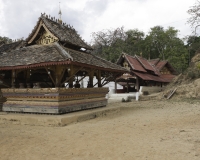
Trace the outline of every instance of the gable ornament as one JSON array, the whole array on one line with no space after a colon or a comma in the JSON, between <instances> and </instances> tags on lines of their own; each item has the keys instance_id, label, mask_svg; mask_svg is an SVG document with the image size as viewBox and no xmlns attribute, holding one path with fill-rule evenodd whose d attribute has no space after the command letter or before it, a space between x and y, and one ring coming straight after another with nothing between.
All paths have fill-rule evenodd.
<instances>
[{"instance_id":1,"label":"gable ornament","mask_svg":"<svg viewBox=\"0 0 200 160\"><path fill-rule=\"evenodd\" d=\"M47 45L58 41L58 38L54 36L50 33L46 31L41 35L41 36L36 42L36 44L41 45Z\"/></svg>"}]
</instances>

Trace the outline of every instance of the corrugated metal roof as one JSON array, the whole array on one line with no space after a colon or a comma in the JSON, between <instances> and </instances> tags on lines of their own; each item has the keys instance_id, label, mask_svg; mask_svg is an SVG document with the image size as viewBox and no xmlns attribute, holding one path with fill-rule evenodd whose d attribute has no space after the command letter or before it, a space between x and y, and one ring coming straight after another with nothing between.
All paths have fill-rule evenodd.
<instances>
[{"instance_id":1,"label":"corrugated metal roof","mask_svg":"<svg viewBox=\"0 0 200 160\"><path fill-rule=\"evenodd\" d=\"M159 61L156 66L156 68L160 71L166 64L167 63L169 62L165 61Z\"/></svg>"},{"instance_id":2,"label":"corrugated metal roof","mask_svg":"<svg viewBox=\"0 0 200 160\"><path fill-rule=\"evenodd\" d=\"M135 57L139 60L142 66L147 70L149 70L155 72L155 70L152 66L147 60L148 59L146 59L142 57L140 57L136 55Z\"/></svg>"},{"instance_id":3,"label":"corrugated metal roof","mask_svg":"<svg viewBox=\"0 0 200 160\"><path fill-rule=\"evenodd\" d=\"M147 72L140 63L141 62L137 62L139 61L134 57L127 55L125 55L126 58L133 70L137 71L146 72Z\"/></svg>"},{"instance_id":4,"label":"corrugated metal roof","mask_svg":"<svg viewBox=\"0 0 200 160\"><path fill-rule=\"evenodd\" d=\"M165 75L160 75L160 76L163 80L164 78L166 82L170 82L174 79L173 78L177 77L175 75L167 74Z\"/></svg>"},{"instance_id":5,"label":"corrugated metal roof","mask_svg":"<svg viewBox=\"0 0 200 160\"><path fill-rule=\"evenodd\" d=\"M159 59L148 60L142 57L135 55L136 56L131 56L127 54L123 53L121 57L119 58L118 63L118 64L122 64L123 62L122 58L123 59L124 58L128 61L130 68L131 66L131 71L137 76L144 80L147 80L159 82L171 82L175 75L173 75L175 70L173 68L169 63L168 61L162 61L158 58ZM160 72L160 70L165 66L170 69L170 70L172 74L170 75L162 75Z\"/></svg>"},{"instance_id":6,"label":"corrugated metal roof","mask_svg":"<svg viewBox=\"0 0 200 160\"><path fill-rule=\"evenodd\" d=\"M166 80L159 76L155 76L147 73L142 73L133 71L133 73L139 77L144 80L147 80L159 82L168 82L168 80Z\"/></svg>"},{"instance_id":7,"label":"corrugated metal roof","mask_svg":"<svg viewBox=\"0 0 200 160\"><path fill-rule=\"evenodd\" d=\"M152 59L148 60L151 64L155 65L161 60L158 58L156 59Z\"/></svg>"}]
</instances>

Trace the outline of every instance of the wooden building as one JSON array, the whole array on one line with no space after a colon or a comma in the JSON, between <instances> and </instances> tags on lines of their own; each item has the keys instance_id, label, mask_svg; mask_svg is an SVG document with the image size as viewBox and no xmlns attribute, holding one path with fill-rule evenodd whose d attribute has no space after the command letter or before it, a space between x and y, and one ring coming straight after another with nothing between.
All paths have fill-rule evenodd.
<instances>
[{"instance_id":1,"label":"wooden building","mask_svg":"<svg viewBox=\"0 0 200 160\"><path fill-rule=\"evenodd\" d=\"M3 105L3 111L24 112L49 113L58 114L79 110L98 107L106 106L107 102L104 96L108 93L108 88L103 88L103 86L111 81L114 81L116 77L127 71L127 70L117 65L100 58L90 53L92 49L80 36L72 26L63 23L61 19L56 19L42 13L37 23L31 33L25 41L19 41L9 44L4 44L0 46L0 80L2 89L1 89L3 96L7 98L7 100ZM87 76L89 77L88 86L87 88L80 88L80 82ZM99 81L95 84L93 84L93 80L94 77Z\"/></svg>"},{"instance_id":2,"label":"wooden building","mask_svg":"<svg viewBox=\"0 0 200 160\"><path fill-rule=\"evenodd\" d=\"M129 70L129 73L127 73L117 78L117 82L125 87L124 92L130 92L139 91L141 85L142 86L162 86L167 84L172 81L175 76L176 76L176 72L173 67L172 67L168 61L163 61L159 59L148 60L144 58L137 55L133 56L131 56L125 53L123 53L119 58L117 62L117 64Z\"/></svg>"}]
</instances>

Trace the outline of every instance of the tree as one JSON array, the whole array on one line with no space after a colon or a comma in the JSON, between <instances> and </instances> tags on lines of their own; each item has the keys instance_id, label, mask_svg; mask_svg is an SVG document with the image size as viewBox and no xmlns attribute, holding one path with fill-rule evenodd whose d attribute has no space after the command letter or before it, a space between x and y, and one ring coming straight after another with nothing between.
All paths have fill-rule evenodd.
<instances>
[{"instance_id":1,"label":"tree","mask_svg":"<svg viewBox=\"0 0 200 160\"><path fill-rule=\"evenodd\" d=\"M95 54L113 62L116 62L122 52L125 52L131 55L138 54L141 52L142 43L141 42L144 38L144 33L136 29L126 31L125 32L123 27L112 30L104 30L99 32L95 32L92 34L93 40L93 44L92 44L94 49L93 54Z\"/></svg>"},{"instance_id":2,"label":"tree","mask_svg":"<svg viewBox=\"0 0 200 160\"><path fill-rule=\"evenodd\" d=\"M178 38L178 30L174 29L173 27L169 27L165 29L161 26L156 26L151 28L146 38L144 32L137 30L139 29L135 29L124 31L123 27L112 30L104 30L99 32L93 33L93 45L94 49L93 53L101 57L111 61L116 62L122 52L124 52L130 55L142 55L144 58L149 59L159 58L164 60L168 60L176 69L178 72L182 72L183 70L187 68L188 62L189 60L187 48L182 40Z\"/></svg>"},{"instance_id":3,"label":"tree","mask_svg":"<svg viewBox=\"0 0 200 160\"><path fill-rule=\"evenodd\" d=\"M183 41L182 40L178 38L178 30L174 29L173 27L169 27L165 30L162 26L156 26L152 28L151 27L149 34L146 36L144 44L145 44L145 53L146 58L152 59L156 58L160 58L163 60L167 60L175 67L177 71L181 72L185 69L187 68L188 63L188 53Z\"/></svg>"},{"instance_id":4,"label":"tree","mask_svg":"<svg viewBox=\"0 0 200 160\"><path fill-rule=\"evenodd\" d=\"M132 29L134 30L129 30L125 32L126 36L125 43L124 41L125 46L124 47L124 52L129 53L127 54L133 55L137 54L137 55L141 53L142 51L143 53L143 49L144 45L143 47L144 36L145 36L144 32L140 31L137 29Z\"/></svg>"},{"instance_id":5,"label":"tree","mask_svg":"<svg viewBox=\"0 0 200 160\"><path fill-rule=\"evenodd\" d=\"M187 42L186 47L188 48L189 56L189 62L190 60L195 54L199 49L200 51L200 37L196 36L188 36L186 39L186 44Z\"/></svg>"},{"instance_id":6,"label":"tree","mask_svg":"<svg viewBox=\"0 0 200 160\"><path fill-rule=\"evenodd\" d=\"M124 28L123 27L112 30L105 30L97 32L92 33L92 38L93 36L92 43L93 43L92 45L94 49L93 54L95 54L110 61L115 62L119 55L123 49L122 48L123 45L120 45L124 42L125 38L126 34L125 36Z\"/></svg>"},{"instance_id":7,"label":"tree","mask_svg":"<svg viewBox=\"0 0 200 160\"><path fill-rule=\"evenodd\" d=\"M13 40L7 37L1 37L0 35L0 41L4 41L6 43L11 43L12 41Z\"/></svg>"},{"instance_id":8,"label":"tree","mask_svg":"<svg viewBox=\"0 0 200 160\"><path fill-rule=\"evenodd\" d=\"M151 53L151 56L155 57L159 58L158 57L163 59L164 61L165 57L165 51L167 43L167 34L165 32L164 28L161 26L156 26L152 28L151 27L149 34L148 36L147 34L146 40L148 45L148 49L150 53L151 52L149 48L151 48L153 51L153 56Z\"/></svg>"},{"instance_id":9,"label":"tree","mask_svg":"<svg viewBox=\"0 0 200 160\"><path fill-rule=\"evenodd\" d=\"M200 1L198 0L197 0L195 4L189 8L191 9L188 10L188 13L192 16L188 19L188 23L193 27L197 27L195 26L198 25L200 21Z\"/></svg>"}]
</instances>

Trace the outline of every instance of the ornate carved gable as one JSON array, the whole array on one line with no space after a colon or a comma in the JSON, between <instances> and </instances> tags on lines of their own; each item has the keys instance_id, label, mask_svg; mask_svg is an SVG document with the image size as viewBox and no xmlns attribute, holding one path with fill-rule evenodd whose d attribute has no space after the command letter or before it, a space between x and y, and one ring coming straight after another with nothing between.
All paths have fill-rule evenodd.
<instances>
[{"instance_id":1,"label":"ornate carved gable","mask_svg":"<svg viewBox=\"0 0 200 160\"><path fill-rule=\"evenodd\" d=\"M130 69L129 65L127 61L124 61L123 66L125 68L128 70L130 70Z\"/></svg>"},{"instance_id":2,"label":"ornate carved gable","mask_svg":"<svg viewBox=\"0 0 200 160\"><path fill-rule=\"evenodd\" d=\"M93 50L93 48L85 42L84 41L73 27L64 23L63 23L59 20L55 19L55 17L50 17L49 15L41 14L41 16L38 21L36 25L32 31L29 35L26 40L28 44L28 45L41 44L48 44L54 41L58 41L63 44L67 47L72 49L81 50L79 49L84 48L87 50ZM48 37L47 35L45 32L49 33L48 34ZM50 33L50 38L49 36Z\"/></svg>"},{"instance_id":3,"label":"ornate carved gable","mask_svg":"<svg viewBox=\"0 0 200 160\"><path fill-rule=\"evenodd\" d=\"M166 67L166 66L162 68L160 72L162 74L171 74L170 70Z\"/></svg>"},{"instance_id":4,"label":"ornate carved gable","mask_svg":"<svg viewBox=\"0 0 200 160\"><path fill-rule=\"evenodd\" d=\"M58 41L58 38L57 38L49 32L45 31L44 31L42 35L40 37L36 42L36 44L41 45L39 44L43 45L50 44L55 42Z\"/></svg>"},{"instance_id":5,"label":"ornate carved gable","mask_svg":"<svg viewBox=\"0 0 200 160\"><path fill-rule=\"evenodd\" d=\"M56 36L51 33L45 25L42 20L39 22L39 26L38 24L37 28L32 36L28 42L28 44L34 44L43 45L50 44L59 40Z\"/></svg>"}]
</instances>

